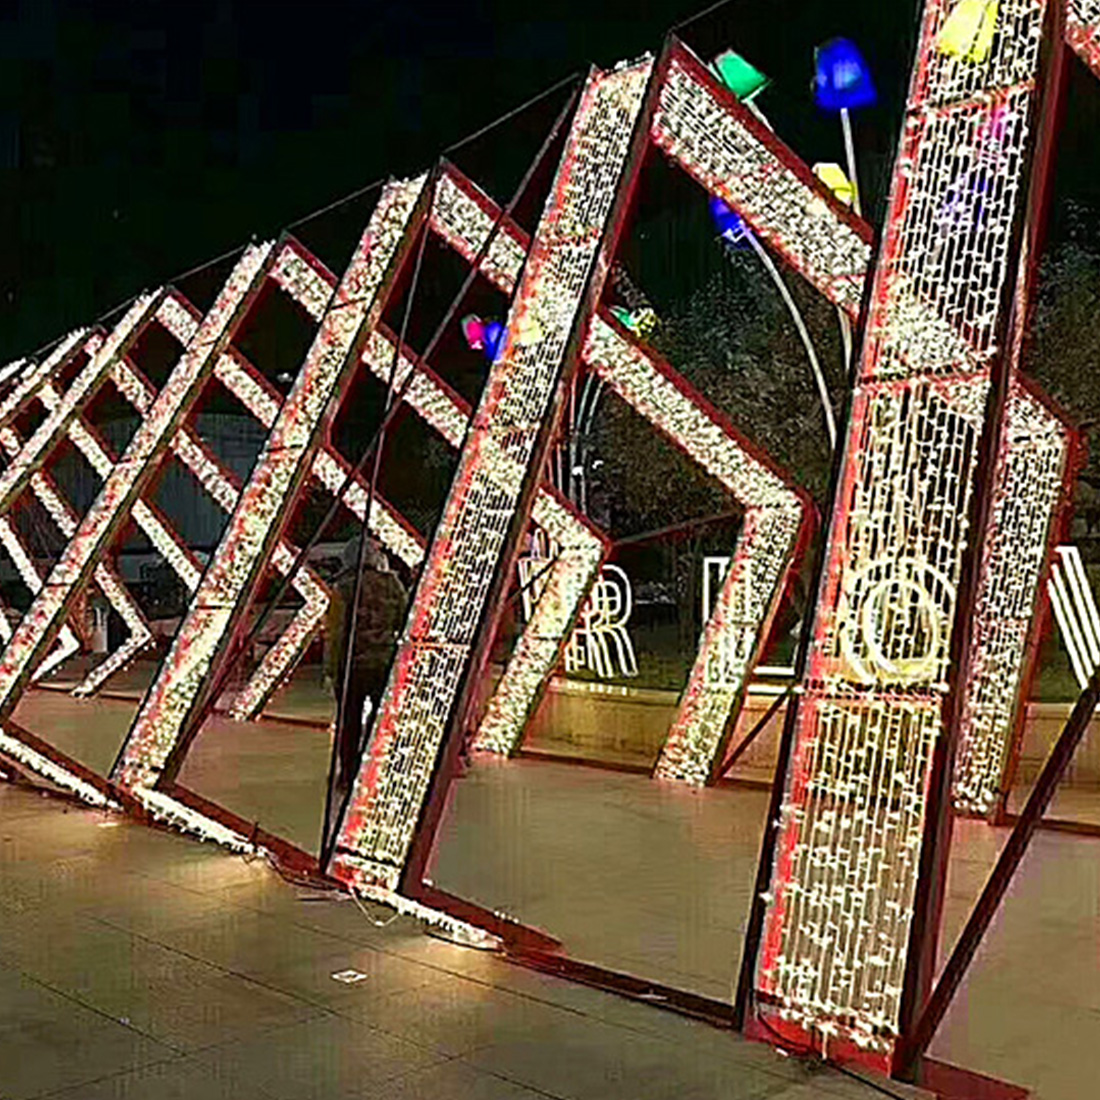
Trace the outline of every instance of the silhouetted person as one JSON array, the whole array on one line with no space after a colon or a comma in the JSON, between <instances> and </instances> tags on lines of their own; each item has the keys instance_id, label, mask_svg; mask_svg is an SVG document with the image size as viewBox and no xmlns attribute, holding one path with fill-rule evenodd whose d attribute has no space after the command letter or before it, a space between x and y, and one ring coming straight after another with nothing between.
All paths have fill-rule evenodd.
<instances>
[{"instance_id":1,"label":"silhouetted person","mask_svg":"<svg viewBox=\"0 0 1100 1100\"><path fill-rule=\"evenodd\" d=\"M405 620L407 596L404 586L392 571L385 553L375 539L368 537L359 594L358 611L353 623L348 622L355 591L358 539L349 541L342 555L344 568L335 580L328 618L329 670L338 709L337 745L338 783L345 787L350 783L357 765L368 715L379 705L398 637ZM339 713L349 633L352 641L352 657L343 714Z\"/></svg>"}]
</instances>

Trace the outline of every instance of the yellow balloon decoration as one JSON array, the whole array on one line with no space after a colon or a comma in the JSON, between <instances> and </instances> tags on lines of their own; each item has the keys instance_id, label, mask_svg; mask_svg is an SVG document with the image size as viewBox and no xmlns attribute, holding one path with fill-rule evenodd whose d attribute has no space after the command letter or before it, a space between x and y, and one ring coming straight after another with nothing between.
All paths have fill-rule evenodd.
<instances>
[{"instance_id":1,"label":"yellow balloon decoration","mask_svg":"<svg viewBox=\"0 0 1100 1100\"><path fill-rule=\"evenodd\" d=\"M998 0L960 0L943 25L937 39L937 48L941 53L975 63L984 63L990 56L998 13Z\"/></svg>"},{"instance_id":2,"label":"yellow balloon decoration","mask_svg":"<svg viewBox=\"0 0 1100 1100\"><path fill-rule=\"evenodd\" d=\"M814 173L833 193L841 202L847 205L852 205L855 190L853 185L839 164L830 162L816 163L813 167Z\"/></svg>"}]
</instances>

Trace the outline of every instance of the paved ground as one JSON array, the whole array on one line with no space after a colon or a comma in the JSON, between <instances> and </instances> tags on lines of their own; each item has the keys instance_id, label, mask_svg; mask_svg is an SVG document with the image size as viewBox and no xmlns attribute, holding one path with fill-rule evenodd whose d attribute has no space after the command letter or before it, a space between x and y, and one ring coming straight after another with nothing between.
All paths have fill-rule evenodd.
<instances>
[{"instance_id":1,"label":"paved ground","mask_svg":"<svg viewBox=\"0 0 1100 1100\"><path fill-rule=\"evenodd\" d=\"M18 971L75 991L107 989L107 1015L138 1020L131 1001L146 984L155 991L144 1010L159 1022L176 984L189 989L192 969L177 958L181 947L202 963L193 981L228 989L218 967L244 971L285 999L308 987L305 1005L385 1006L386 1016L368 1017L370 1028L389 1033L391 1018L415 1022L396 1037L415 1042L422 1020L458 1019L457 1032L487 1044L497 1029L514 1038L508 1058L545 1057L545 1077L517 1075L513 1061L485 1065L464 1049L465 1061L563 1097L592 1096L571 1077L552 1078L574 1059L570 1027L579 1020L580 1062L589 1063L584 1017L560 1016L564 1006L667 1038L687 1034L677 1020L426 940L403 921L380 933L348 901L304 901L268 871L183 840L126 827L100 829L85 814L7 791L0 804L0 841L0 960L17 972L0 990L0 1002L18 1005ZM441 831L433 877L442 886L546 929L579 958L719 998L728 998L736 972L766 802L760 792L725 789L700 792L669 790L638 776L522 759L502 765L483 761L458 783ZM1077 1100L1094 1095L1100 1075L1100 839L1041 832L932 1049L941 1058L1035 1088L1038 1100ZM317 844L329 741L323 731L272 723L245 726L219 719L204 729L180 777L195 790L311 850ZM38 691L26 696L16 717L95 768L108 767L134 705L106 700L82 703ZM172 1039L147 1026L151 1040L193 1055L243 1026L239 1017L283 1027L297 1025L246 983L247 998L205 1011L200 998L174 1006L185 1033ZM953 943L1007 834L976 822L960 822L953 844L944 940ZM548 1034L569 1036L557 1053L515 1053L519 1026L501 1005L536 1012L519 993L558 1005ZM339 987L328 975L356 963L357 951L381 969L357 987ZM626 1068L599 1097L665 1095L660 1073L637 1093ZM440 996L426 1008L410 995L406 975L426 976ZM693 1079L683 1097L743 1094ZM7 1087L6 1036L0 1036L0 1096L36 1094ZM731 1036L691 1028L711 1043L727 1058ZM268 1095L342 1095L337 1091L278 1092L268 1083ZM1078 790L1073 797L1097 807L1100 793ZM133 940L104 921L152 938ZM397 968L403 974L394 990L384 979Z\"/></svg>"},{"instance_id":2,"label":"paved ground","mask_svg":"<svg viewBox=\"0 0 1100 1100\"><path fill-rule=\"evenodd\" d=\"M380 927L353 903L288 885L261 861L251 863L181 837L121 823L14 788L0 787L0 1095L9 1100L48 1096L70 1100L219 1100L342 1100L534 1100L547 1096L575 1100L829 1100L872 1100L883 1093L827 1069L811 1068L715 1028L517 968L495 957L434 940L405 918ZM355 984L338 983L331 974L353 968L367 976Z\"/></svg>"}]
</instances>

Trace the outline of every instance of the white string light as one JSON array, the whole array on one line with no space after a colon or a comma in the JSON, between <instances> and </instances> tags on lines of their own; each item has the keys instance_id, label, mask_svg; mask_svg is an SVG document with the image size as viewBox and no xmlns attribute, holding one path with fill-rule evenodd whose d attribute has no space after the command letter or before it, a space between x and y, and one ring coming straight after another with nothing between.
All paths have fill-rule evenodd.
<instances>
[{"instance_id":1,"label":"white string light","mask_svg":"<svg viewBox=\"0 0 1100 1100\"><path fill-rule=\"evenodd\" d=\"M958 811L988 815L1000 798L1008 757L1018 731L1030 639L1042 589L1042 578L1054 519L1063 498L1070 444L1068 429L1059 417L1017 383L1010 389L1001 451L994 476L995 487L973 611L972 646L968 658L969 676L963 687L953 784L953 802Z\"/></svg>"}]
</instances>

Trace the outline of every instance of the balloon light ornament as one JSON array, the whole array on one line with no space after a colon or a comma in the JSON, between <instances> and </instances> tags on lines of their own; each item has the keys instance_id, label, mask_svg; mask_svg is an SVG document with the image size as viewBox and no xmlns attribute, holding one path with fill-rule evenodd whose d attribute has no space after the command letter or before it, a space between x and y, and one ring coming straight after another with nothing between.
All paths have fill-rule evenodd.
<instances>
[{"instance_id":1,"label":"balloon light ornament","mask_svg":"<svg viewBox=\"0 0 1100 1100\"><path fill-rule=\"evenodd\" d=\"M726 50L715 58L712 64L714 71L735 96L744 103L749 103L771 83L770 79L757 69L749 62L733 50Z\"/></svg>"},{"instance_id":2,"label":"balloon light ornament","mask_svg":"<svg viewBox=\"0 0 1100 1100\"><path fill-rule=\"evenodd\" d=\"M877 94L866 62L857 46L849 39L835 38L815 49L814 95L817 106L829 112L850 111L872 106L877 100Z\"/></svg>"}]
</instances>

